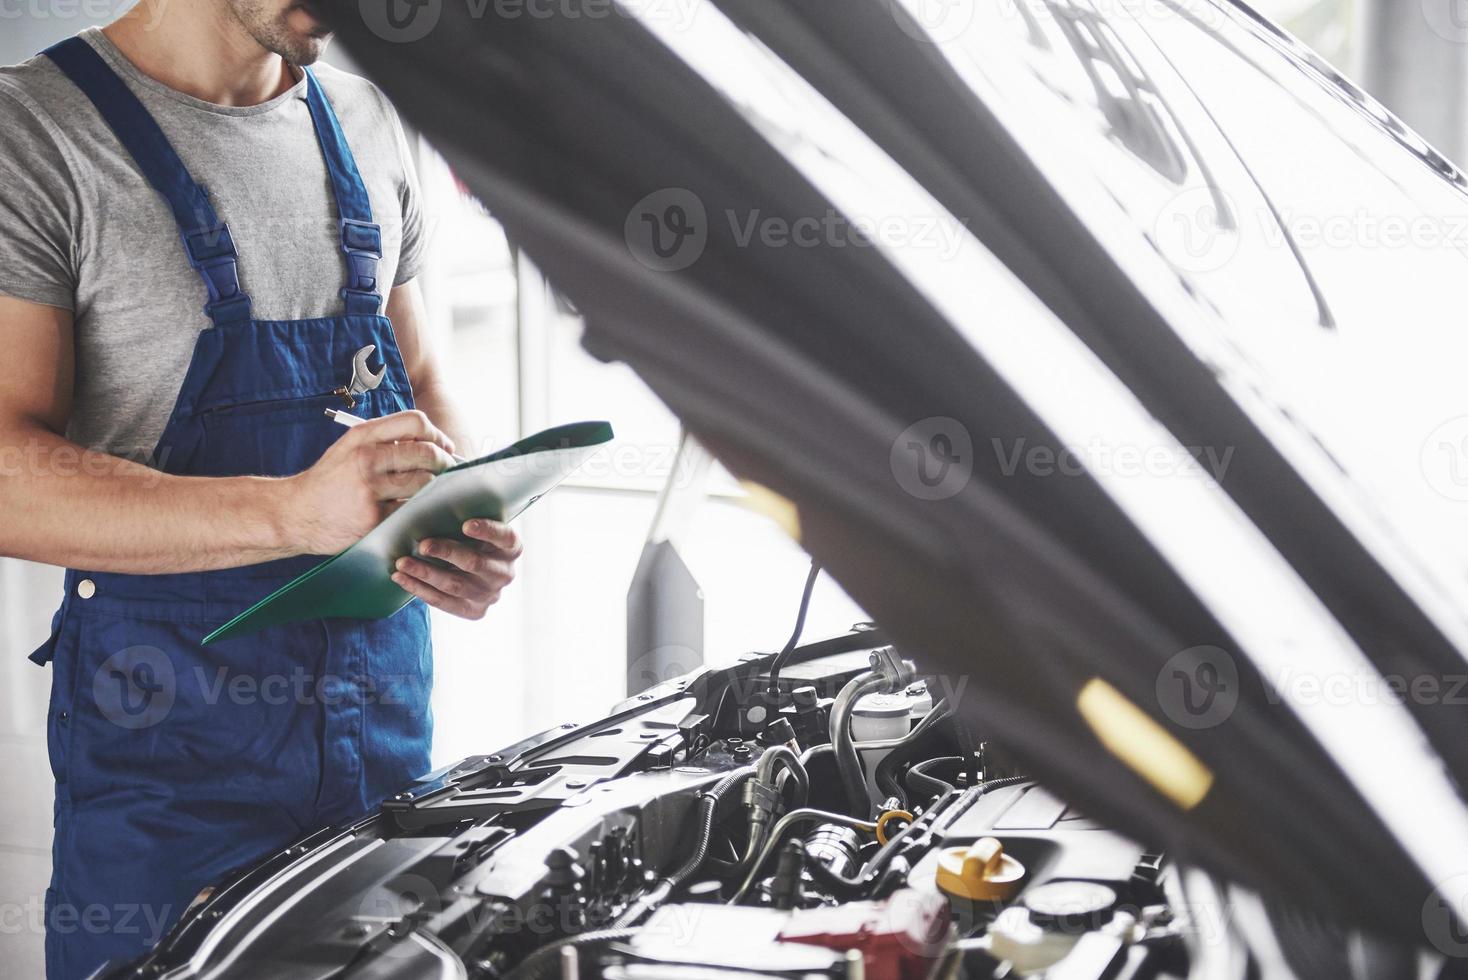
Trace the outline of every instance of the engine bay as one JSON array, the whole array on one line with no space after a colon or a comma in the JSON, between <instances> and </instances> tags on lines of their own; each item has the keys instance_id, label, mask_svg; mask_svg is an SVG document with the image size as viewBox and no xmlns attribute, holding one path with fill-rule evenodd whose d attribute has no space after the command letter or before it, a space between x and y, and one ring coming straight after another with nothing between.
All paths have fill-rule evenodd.
<instances>
[{"instance_id":1,"label":"engine bay","mask_svg":"<svg viewBox=\"0 0 1468 980\"><path fill-rule=\"evenodd\" d=\"M355 826L320 832L198 896L176 929L148 958L116 976L335 978L730 980L797 977L896 980L1030 976L1076 980L1186 976L1189 964L1173 867L1162 856L1089 820L1007 765L1003 753L958 717L961 686L921 675L872 629L670 680L621 703L599 722L554 728L496 753L466 759L400 792Z\"/></svg>"}]
</instances>

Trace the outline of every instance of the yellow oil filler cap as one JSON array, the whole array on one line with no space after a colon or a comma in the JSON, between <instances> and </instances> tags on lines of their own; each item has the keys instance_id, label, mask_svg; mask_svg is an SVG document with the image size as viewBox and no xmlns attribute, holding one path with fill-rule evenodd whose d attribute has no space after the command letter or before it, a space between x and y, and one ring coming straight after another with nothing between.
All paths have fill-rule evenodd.
<instances>
[{"instance_id":1,"label":"yellow oil filler cap","mask_svg":"<svg viewBox=\"0 0 1468 980\"><path fill-rule=\"evenodd\" d=\"M940 853L936 881L939 888L951 896L976 901L1004 901L1014 896L1025 874L1025 868L1019 861L1004 852L1002 842L987 836L966 847L949 848Z\"/></svg>"}]
</instances>

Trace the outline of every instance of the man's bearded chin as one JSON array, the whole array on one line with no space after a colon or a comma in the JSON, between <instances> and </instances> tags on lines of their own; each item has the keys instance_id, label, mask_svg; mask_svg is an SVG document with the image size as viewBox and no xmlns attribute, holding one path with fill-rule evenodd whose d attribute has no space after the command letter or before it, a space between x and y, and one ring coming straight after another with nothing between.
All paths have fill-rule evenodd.
<instances>
[{"instance_id":1,"label":"man's bearded chin","mask_svg":"<svg viewBox=\"0 0 1468 980\"><path fill-rule=\"evenodd\" d=\"M262 47L280 56L291 64L305 66L313 64L322 56L332 37L331 27L325 22L323 15L314 3L301 2L293 3L273 17L263 17L260 3L236 3L236 10L249 32Z\"/></svg>"}]
</instances>

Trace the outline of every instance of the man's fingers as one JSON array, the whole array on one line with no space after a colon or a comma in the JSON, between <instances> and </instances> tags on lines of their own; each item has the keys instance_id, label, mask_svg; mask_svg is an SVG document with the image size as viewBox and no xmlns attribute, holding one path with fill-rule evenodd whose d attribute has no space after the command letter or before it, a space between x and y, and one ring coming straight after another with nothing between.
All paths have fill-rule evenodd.
<instances>
[{"instance_id":1,"label":"man's fingers","mask_svg":"<svg viewBox=\"0 0 1468 980\"><path fill-rule=\"evenodd\" d=\"M392 471L373 474L369 477L368 486L378 500L387 501L403 500L414 495L433 479L434 473L423 470L400 472Z\"/></svg>"},{"instance_id":2,"label":"man's fingers","mask_svg":"<svg viewBox=\"0 0 1468 980\"><path fill-rule=\"evenodd\" d=\"M440 590L422 580L404 572L395 572L392 576L392 581L411 594L420 598L432 606L459 617L474 620L481 619L490 603L481 601L475 601L451 595Z\"/></svg>"},{"instance_id":3,"label":"man's fingers","mask_svg":"<svg viewBox=\"0 0 1468 980\"><path fill-rule=\"evenodd\" d=\"M419 554L446 561L462 571L489 581L501 587L514 579L512 560L501 554L498 549L446 539L431 538L420 541L416 549Z\"/></svg>"},{"instance_id":4,"label":"man's fingers","mask_svg":"<svg viewBox=\"0 0 1468 980\"><path fill-rule=\"evenodd\" d=\"M410 410L366 421L353 427L349 432L349 437L363 443L402 442L424 442L433 443L449 453L453 453L454 445L451 439L434 425L422 411Z\"/></svg>"},{"instance_id":5,"label":"man's fingers","mask_svg":"<svg viewBox=\"0 0 1468 980\"><path fill-rule=\"evenodd\" d=\"M456 569L443 567L411 557L403 557L396 564L395 569L422 581L445 594L472 601L485 601L496 591L491 584L473 575Z\"/></svg>"},{"instance_id":6,"label":"man's fingers","mask_svg":"<svg viewBox=\"0 0 1468 980\"><path fill-rule=\"evenodd\" d=\"M414 471L440 472L453 465L453 459L443 448L431 442L423 441L407 441L409 442L376 443L365 445L359 451L368 474Z\"/></svg>"},{"instance_id":7,"label":"man's fingers","mask_svg":"<svg viewBox=\"0 0 1468 980\"><path fill-rule=\"evenodd\" d=\"M507 559L514 560L520 557L523 549L517 532L507 524L482 518L466 521L461 531L468 537L494 545Z\"/></svg>"}]
</instances>

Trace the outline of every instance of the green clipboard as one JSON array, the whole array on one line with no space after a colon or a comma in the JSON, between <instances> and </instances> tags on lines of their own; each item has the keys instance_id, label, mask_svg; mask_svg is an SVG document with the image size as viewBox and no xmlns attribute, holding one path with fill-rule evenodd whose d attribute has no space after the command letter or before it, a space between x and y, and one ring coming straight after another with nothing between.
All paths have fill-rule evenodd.
<instances>
[{"instance_id":1,"label":"green clipboard","mask_svg":"<svg viewBox=\"0 0 1468 980\"><path fill-rule=\"evenodd\" d=\"M324 618L382 619L397 612L414 598L390 580L396 560L412 553L418 541L432 536L463 540L462 523L475 517L509 521L553 488L614 437L610 424L602 420L561 425L523 439L490 455L456 465L439 474L361 540L277 590L204 637L206 645L281 624Z\"/></svg>"}]
</instances>

